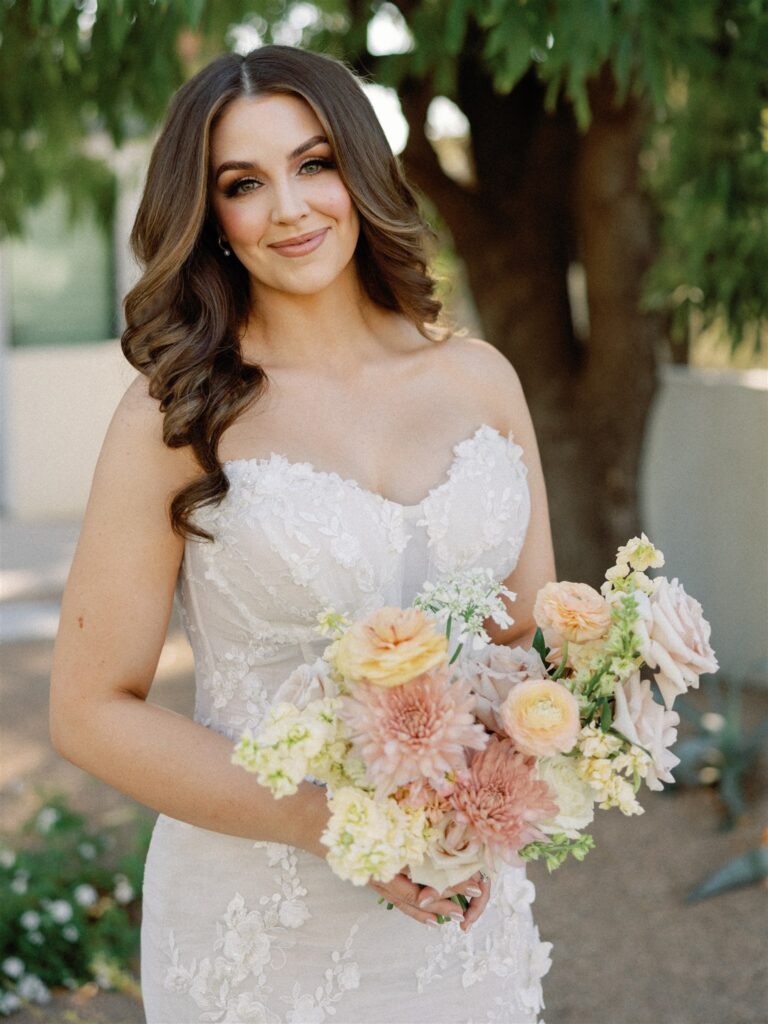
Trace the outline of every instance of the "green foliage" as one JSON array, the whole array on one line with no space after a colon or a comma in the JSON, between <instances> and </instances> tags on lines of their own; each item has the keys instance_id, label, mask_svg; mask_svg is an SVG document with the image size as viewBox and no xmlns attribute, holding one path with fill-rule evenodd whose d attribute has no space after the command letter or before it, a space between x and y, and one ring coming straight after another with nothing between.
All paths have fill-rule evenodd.
<instances>
[{"instance_id":1,"label":"green foliage","mask_svg":"<svg viewBox=\"0 0 768 1024\"><path fill-rule=\"evenodd\" d=\"M232 26L249 26L262 41L288 42L334 53L380 83L400 87L405 77L429 77L431 92L458 99L458 75L488 74L499 93L508 93L533 74L545 85L547 110L565 99L583 131L590 125L590 86L600 71L609 68L616 83L617 105L635 96L648 111L647 184L659 203L661 252L645 291L648 308L671 312L678 336L687 334L692 310L702 325L722 324L736 346L749 334L760 348L761 329L768 318L768 284L763 270L768 259L768 128L761 122L768 94L768 2L755 0L395 0L413 41L409 51L373 58L366 48L369 22L385 4L377 0L363 4L349 0L318 0L312 5L284 0L69 0L1 0L0 5L0 79L4 126L0 133L0 234L20 232L23 211L64 181L75 213L83 203L93 202L107 220L115 198L112 175L84 143L100 131L115 143L153 130L178 85L210 57L235 43Z\"/></svg>"},{"instance_id":2,"label":"green foliage","mask_svg":"<svg viewBox=\"0 0 768 1024\"><path fill-rule=\"evenodd\" d=\"M523 860L532 861L543 859L549 873L561 866L570 854L578 861L583 861L590 850L594 848L595 844L593 837L587 833L575 839L571 839L564 833L556 833L547 840L529 843L519 851L519 855Z\"/></svg>"},{"instance_id":3,"label":"green foliage","mask_svg":"<svg viewBox=\"0 0 768 1024\"><path fill-rule=\"evenodd\" d=\"M116 857L114 850L116 840L113 832L91 830L82 816L70 808L65 797L58 794L45 799L24 826L18 849L0 845L0 1015L17 1008L19 998L46 1003L51 987L63 986L72 989L94 980L103 988L119 987L128 966L138 953L139 933L139 903L144 864L151 828L147 820L140 821L132 850Z\"/></svg>"},{"instance_id":4,"label":"green foliage","mask_svg":"<svg viewBox=\"0 0 768 1024\"><path fill-rule=\"evenodd\" d=\"M706 689L709 707L705 712L693 712L681 701L681 714L689 720L694 728L693 733L680 741L674 749L681 762L674 771L677 785L716 785L722 806L722 829L731 829L746 810L744 782L763 752L768 735L768 719L754 725L750 732L745 731L742 722L742 706L741 693L737 687L719 687L711 681Z\"/></svg>"}]
</instances>

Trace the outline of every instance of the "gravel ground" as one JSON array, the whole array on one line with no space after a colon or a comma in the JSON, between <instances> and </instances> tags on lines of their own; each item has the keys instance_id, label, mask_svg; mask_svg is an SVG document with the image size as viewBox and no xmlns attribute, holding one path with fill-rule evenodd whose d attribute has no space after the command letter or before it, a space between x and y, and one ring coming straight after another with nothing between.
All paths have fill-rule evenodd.
<instances>
[{"instance_id":1,"label":"gravel ground","mask_svg":"<svg viewBox=\"0 0 768 1024\"><path fill-rule=\"evenodd\" d=\"M531 865L530 875L537 885L536 915L543 938L554 943L553 966L545 982L546 1024L768 1024L768 976L763 959L768 937L768 893L759 887L744 888L696 905L685 905L684 896L691 887L732 856L756 846L768 821L765 776L751 780L753 800L748 814L734 831L720 834L714 794L701 788L668 795L646 794L646 814L626 820L616 811L599 814L595 832L597 846L582 865L567 864L550 877L540 865ZM40 782L69 793L75 806L103 822L129 822L136 805L56 756L47 743L47 698L51 643L39 640L2 645L0 652L4 677L2 753L0 757L0 827L7 838L36 803L34 786ZM58 996L49 1006L28 1009L11 1018L17 1023L72 1024L140 1024L144 1019L138 993L101 993L89 987L75 995ZM192 711L191 661L186 643L174 626L162 658L151 699L188 715ZM768 693L749 694L745 717L751 723L768 714Z\"/></svg>"}]
</instances>

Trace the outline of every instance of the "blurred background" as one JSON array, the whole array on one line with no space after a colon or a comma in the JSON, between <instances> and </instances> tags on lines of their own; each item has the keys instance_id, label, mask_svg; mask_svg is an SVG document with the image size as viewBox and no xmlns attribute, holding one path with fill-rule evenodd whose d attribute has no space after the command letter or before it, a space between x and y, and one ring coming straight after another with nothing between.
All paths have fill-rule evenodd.
<instances>
[{"instance_id":1,"label":"blurred background","mask_svg":"<svg viewBox=\"0 0 768 1024\"><path fill-rule=\"evenodd\" d=\"M683 759L673 792L646 797L644 817L598 816L597 848L580 868L569 864L551 877L533 864L541 935L556 944L545 990L548 1024L737 1024L768 1021L768 985L759 952L765 945L768 804L762 759L768 696L768 25L765 0L330 0L291 3L284 0L5 0L0 5L0 581L0 657L3 672L0 819L0 1012L31 1020L141 1021L135 962L143 853L153 815L54 756L47 739L47 687L59 605L99 449L113 410L135 373L119 352L123 297L138 276L127 243L154 137L174 89L214 56L275 42L333 53L356 70L439 238L433 261L447 313L456 325L504 350L521 377L536 427L550 502L559 577L599 584L619 545L643 529L665 553L666 567L703 606L721 668L690 700L677 751ZM150 699L191 715L194 697L191 653L174 614ZM63 890L80 894L64 908L55 902Z\"/></svg>"}]
</instances>

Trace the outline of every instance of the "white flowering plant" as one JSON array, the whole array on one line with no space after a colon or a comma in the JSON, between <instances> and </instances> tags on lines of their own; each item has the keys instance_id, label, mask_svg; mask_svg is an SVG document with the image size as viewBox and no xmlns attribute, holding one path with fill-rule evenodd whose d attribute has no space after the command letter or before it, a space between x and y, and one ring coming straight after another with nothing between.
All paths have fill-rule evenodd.
<instances>
[{"instance_id":1,"label":"white flowering plant","mask_svg":"<svg viewBox=\"0 0 768 1024\"><path fill-rule=\"evenodd\" d=\"M40 803L13 841L6 837L0 838L0 1016L8 1016L26 1004L46 1004L57 990L74 990L94 981L102 988L135 988L139 942L140 911L139 906L143 866L151 832L150 820L141 818L134 828L136 847L120 855L115 831L90 828L84 816L72 809L63 795L38 793Z\"/></svg>"}]
</instances>

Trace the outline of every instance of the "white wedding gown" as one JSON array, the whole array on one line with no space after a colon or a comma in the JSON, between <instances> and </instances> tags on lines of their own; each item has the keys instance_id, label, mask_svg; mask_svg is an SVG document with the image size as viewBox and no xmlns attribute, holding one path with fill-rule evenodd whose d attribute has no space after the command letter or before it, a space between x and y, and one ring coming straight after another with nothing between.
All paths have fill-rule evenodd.
<instances>
[{"instance_id":1,"label":"white wedding gown","mask_svg":"<svg viewBox=\"0 0 768 1024\"><path fill-rule=\"evenodd\" d=\"M148 1024L190 1024L194 1022L336 1024L530 1024L537 1021L551 945L541 941L530 912L535 890L522 868L508 866L494 883L491 902L466 935L455 922L432 929L380 904L374 891L338 879L324 861L296 847L217 834L160 814L145 864L141 942L141 981ZM299 663L316 659L327 642L315 633L316 614L329 605L356 618L384 605L408 606L425 581L460 568L489 567L500 580L516 566L530 519L530 498L520 445L485 424L454 447L451 469L417 506L404 506L363 488L356 482L279 455L224 463L231 488L221 504L197 509L194 519L216 536L215 543L187 541L178 586L183 620L196 660L195 720L235 740L244 728L257 726L278 686Z\"/></svg>"}]
</instances>

